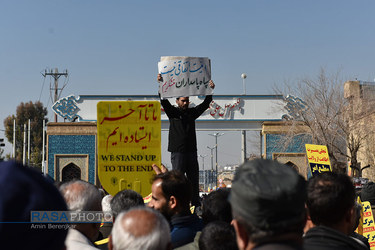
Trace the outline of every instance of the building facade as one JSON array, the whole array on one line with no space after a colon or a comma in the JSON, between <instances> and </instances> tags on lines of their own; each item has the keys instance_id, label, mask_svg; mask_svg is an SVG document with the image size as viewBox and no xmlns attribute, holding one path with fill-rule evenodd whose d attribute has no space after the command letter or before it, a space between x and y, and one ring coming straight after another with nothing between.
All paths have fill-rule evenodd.
<instances>
[{"instance_id":1,"label":"building facade","mask_svg":"<svg viewBox=\"0 0 375 250\"><path fill-rule=\"evenodd\" d=\"M267 121L263 123L262 129L263 151L262 158L276 160L284 164L286 164L296 169L300 174L306 178L310 178L310 171L307 164L305 144L309 144L312 142L312 138L307 127L303 125L303 123L287 121L274 121L276 122Z\"/></svg>"},{"instance_id":2,"label":"building facade","mask_svg":"<svg viewBox=\"0 0 375 250\"><path fill-rule=\"evenodd\" d=\"M96 108L99 101L150 101L159 100L158 96L152 96L77 96L79 97L70 96L62 98L53 105L53 109L57 115L64 119L64 122L59 122L55 123L51 122L47 124L47 173L57 181L66 181L75 178L82 179L99 186L98 170L97 147L97 128L96 126L97 114ZM196 129L210 131L214 130L223 131L261 130L263 121L280 121L285 111L281 109L283 100L282 96L278 95L257 96L257 95L250 96L246 95L236 96L215 96L209 107L196 121ZM161 124L162 130L168 130L169 123L168 118L162 109L161 118ZM204 97L199 96L195 96L190 99L190 106L197 105L203 101ZM210 174L206 174L206 178L213 178ZM173 97L170 102L174 103Z\"/></svg>"},{"instance_id":3,"label":"building facade","mask_svg":"<svg viewBox=\"0 0 375 250\"><path fill-rule=\"evenodd\" d=\"M348 172L355 176L362 175L362 177L367 178L374 181L375 179L375 133L374 135L375 127L374 120L375 122L375 82L351 81L347 81L344 85L344 95L348 103L347 118L351 132L352 140L357 141L359 145L359 149L356 153L357 162L358 166L362 169L361 173L356 173L349 167ZM357 163L349 162L349 166ZM352 155L349 151L347 155Z\"/></svg>"},{"instance_id":4,"label":"building facade","mask_svg":"<svg viewBox=\"0 0 375 250\"><path fill-rule=\"evenodd\" d=\"M97 175L97 171L96 126L96 122L49 122L47 128L47 174L59 182L68 181L74 179L80 179L99 185Z\"/></svg>"}]
</instances>

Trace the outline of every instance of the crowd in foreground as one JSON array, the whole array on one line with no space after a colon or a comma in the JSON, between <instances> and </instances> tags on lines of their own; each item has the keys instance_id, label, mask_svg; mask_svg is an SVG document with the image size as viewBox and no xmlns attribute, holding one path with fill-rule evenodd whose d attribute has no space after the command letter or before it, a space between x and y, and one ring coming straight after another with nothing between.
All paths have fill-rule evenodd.
<instances>
[{"instance_id":1,"label":"crowd in foreground","mask_svg":"<svg viewBox=\"0 0 375 250\"><path fill-rule=\"evenodd\" d=\"M102 194L96 186L81 180L75 180L58 185L35 170L10 161L0 163L0 240L2 249L149 249L285 249L370 249L368 239L356 233L360 215L361 205L356 202L357 195L351 178L343 174L325 173L312 177L307 181L292 168L271 160L256 159L245 163L237 169L231 189L218 189L204 197L199 208L192 212L190 208L192 195L191 185L186 176L175 170L160 172L154 176L152 187L152 199L146 205L141 195L132 190L122 190L114 196ZM113 221L105 223L71 223L68 228L30 224L30 211L102 211L110 213ZM375 184L371 182L364 186L361 199L375 202Z\"/></svg>"}]
</instances>

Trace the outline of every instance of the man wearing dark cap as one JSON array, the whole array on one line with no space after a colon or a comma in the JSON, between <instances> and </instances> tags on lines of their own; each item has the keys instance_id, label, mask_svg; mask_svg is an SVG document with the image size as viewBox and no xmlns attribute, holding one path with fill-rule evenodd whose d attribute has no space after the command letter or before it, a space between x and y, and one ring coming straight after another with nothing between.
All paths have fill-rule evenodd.
<instances>
[{"instance_id":1,"label":"man wearing dark cap","mask_svg":"<svg viewBox=\"0 0 375 250\"><path fill-rule=\"evenodd\" d=\"M0 162L0 243L1 249L65 249L64 242L68 232L66 224L42 223L31 223L31 211L67 211L67 207L63 198L51 180L47 179L43 174L33 169L12 161Z\"/></svg>"},{"instance_id":2,"label":"man wearing dark cap","mask_svg":"<svg viewBox=\"0 0 375 250\"><path fill-rule=\"evenodd\" d=\"M249 161L240 166L235 175L229 200L232 207L233 219L232 223L236 231L237 243L239 249L302 249L302 238L303 230L306 219L305 207L306 193L306 183L303 177L298 174L295 170L287 166L271 160L256 159L256 160Z\"/></svg>"}]
</instances>

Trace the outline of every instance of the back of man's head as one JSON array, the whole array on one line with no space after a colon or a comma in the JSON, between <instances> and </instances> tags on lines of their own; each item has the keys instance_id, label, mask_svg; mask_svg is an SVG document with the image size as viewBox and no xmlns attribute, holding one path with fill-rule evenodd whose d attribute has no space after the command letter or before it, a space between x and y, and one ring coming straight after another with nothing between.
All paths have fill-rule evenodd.
<instances>
[{"instance_id":1,"label":"back of man's head","mask_svg":"<svg viewBox=\"0 0 375 250\"><path fill-rule=\"evenodd\" d=\"M271 242L276 237L280 237L288 233L294 233L298 239L302 239L302 233L306 218L305 210L306 192L306 184L305 179L301 176L292 168L271 160L256 159L256 160L249 161L240 166L236 173L232 186L230 197L230 202L232 207L233 217L245 230L250 241L256 244L263 242Z\"/></svg>"},{"instance_id":2,"label":"back of man's head","mask_svg":"<svg viewBox=\"0 0 375 250\"><path fill-rule=\"evenodd\" d=\"M192 188L191 184L185 175L178 171L172 170L173 171L168 171L155 176L153 181L161 180L161 186L165 199L169 200L171 196L175 197L179 204L180 209L187 209L189 208L192 195Z\"/></svg>"},{"instance_id":3,"label":"back of man's head","mask_svg":"<svg viewBox=\"0 0 375 250\"><path fill-rule=\"evenodd\" d=\"M208 194L202 201L202 220L205 225L209 223L216 220L223 221L229 223L231 222L232 218L231 206L228 200L229 194L230 194L230 190L226 188L222 188Z\"/></svg>"},{"instance_id":4,"label":"back of man's head","mask_svg":"<svg viewBox=\"0 0 375 250\"><path fill-rule=\"evenodd\" d=\"M360 194L361 201L366 201L370 202L370 203L373 209L375 206L375 183L371 181L370 181L363 186L361 191Z\"/></svg>"},{"instance_id":5,"label":"back of man's head","mask_svg":"<svg viewBox=\"0 0 375 250\"><path fill-rule=\"evenodd\" d=\"M81 180L74 180L69 182L65 183L60 186L60 190L68 206L69 210L78 212L83 211L101 211L101 203L102 197L100 192L98 188L92 184Z\"/></svg>"},{"instance_id":6,"label":"back of man's head","mask_svg":"<svg viewBox=\"0 0 375 250\"><path fill-rule=\"evenodd\" d=\"M110 204L112 199L113 199L112 195L108 194L109 195L105 195L102 199L101 203L102 207L102 211L106 213L110 213L112 214L111 204L110 206Z\"/></svg>"},{"instance_id":7,"label":"back of man's head","mask_svg":"<svg viewBox=\"0 0 375 250\"><path fill-rule=\"evenodd\" d=\"M199 238L199 250L209 250L213 249L218 250L236 250L238 249L236 241L236 237L234 227L228 223L221 221L214 221L207 224L203 229L201 234Z\"/></svg>"},{"instance_id":8,"label":"back of man's head","mask_svg":"<svg viewBox=\"0 0 375 250\"><path fill-rule=\"evenodd\" d=\"M44 177L43 174L33 169L12 161L0 162L0 240L2 249L64 249L64 243L68 230L64 227L54 227L58 225L53 225L54 229L48 227L53 223L40 223L30 224L32 211L42 211L37 213L40 220L44 211L66 211L67 207L63 198L51 180Z\"/></svg>"},{"instance_id":9,"label":"back of man's head","mask_svg":"<svg viewBox=\"0 0 375 250\"><path fill-rule=\"evenodd\" d=\"M124 212L128 210L133 207L144 205L144 201L142 196L140 194L133 190L126 189L117 193L112 199L110 203L111 208L114 219L122 212Z\"/></svg>"},{"instance_id":10,"label":"back of man's head","mask_svg":"<svg viewBox=\"0 0 375 250\"><path fill-rule=\"evenodd\" d=\"M340 223L345 217L348 212L354 207L355 201L355 189L351 179L347 175L329 172L323 173L313 177L308 182L308 191L307 206L312 222L316 225L322 225L332 227Z\"/></svg>"},{"instance_id":11,"label":"back of man's head","mask_svg":"<svg viewBox=\"0 0 375 250\"><path fill-rule=\"evenodd\" d=\"M102 211L101 202L102 196L98 188L92 184L81 180L74 180L63 184L60 186L60 190L68 206L69 210L75 212L98 211L98 212ZM91 223L87 223L87 221L84 223L78 223L74 224L74 229L85 235L85 236L93 242L96 240L99 234L100 222L96 221ZM69 249L71 243L71 239L68 234L66 245ZM80 218L80 216L77 217ZM89 219L89 217L86 218Z\"/></svg>"},{"instance_id":12,"label":"back of man's head","mask_svg":"<svg viewBox=\"0 0 375 250\"><path fill-rule=\"evenodd\" d=\"M169 249L171 245L170 230L169 225L165 218L157 211L144 206L136 207L120 214L115 221L110 238L109 249L120 250L126 249L141 250L164 250Z\"/></svg>"}]
</instances>

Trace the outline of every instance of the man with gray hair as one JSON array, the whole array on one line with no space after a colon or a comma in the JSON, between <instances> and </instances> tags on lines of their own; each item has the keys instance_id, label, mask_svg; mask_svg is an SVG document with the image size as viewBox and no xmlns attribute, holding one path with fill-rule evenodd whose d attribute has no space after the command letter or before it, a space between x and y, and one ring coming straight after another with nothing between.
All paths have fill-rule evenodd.
<instances>
[{"instance_id":1,"label":"man with gray hair","mask_svg":"<svg viewBox=\"0 0 375 250\"><path fill-rule=\"evenodd\" d=\"M101 202L102 197L98 188L90 183L80 180L74 180L63 184L60 186L60 190L65 200L70 211L78 212L91 211L102 211ZM67 250L76 250L97 249L93 243L97 238L99 234L100 223L78 223L76 224L72 224L72 226L69 230L68 235L65 242Z\"/></svg>"},{"instance_id":2,"label":"man with gray hair","mask_svg":"<svg viewBox=\"0 0 375 250\"><path fill-rule=\"evenodd\" d=\"M104 221L106 222L102 224L99 230L99 234L98 241L95 241L95 244L99 249L106 250L108 249L107 245L108 241L108 238L111 232L113 225L113 221ZM113 197L109 194L108 194L103 197L101 202L103 214L104 218L109 218L107 217L111 216L113 220L113 214L110 203Z\"/></svg>"},{"instance_id":3,"label":"man with gray hair","mask_svg":"<svg viewBox=\"0 0 375 250\"><path fill-rule=\"evenodd\" d=\"M165 250L172 249L171 245L170 230L169 225L165 218L157 211L143 206L131 208L128 212L123 212L117 217L112 230L112 234L110 236L108 246L109 250L123 250L127 249L138 250Z\"/></svg>"}]
</instances>

